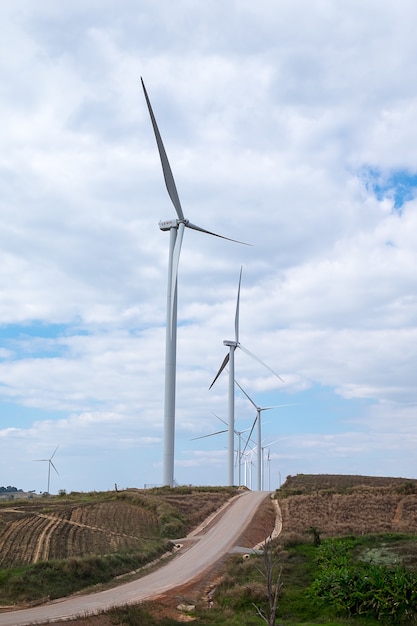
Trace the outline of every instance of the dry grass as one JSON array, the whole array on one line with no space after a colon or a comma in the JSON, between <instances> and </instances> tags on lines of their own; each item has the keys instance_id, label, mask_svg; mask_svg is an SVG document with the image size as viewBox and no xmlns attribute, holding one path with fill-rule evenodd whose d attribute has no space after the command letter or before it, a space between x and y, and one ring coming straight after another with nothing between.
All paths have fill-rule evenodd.
<instances>
[{"instance_id":1,"label":"dry grass","mask_svg":"<svg viewBox=\"0 0 417 626\"><path fill-rule=\"evenodd\" d=\"M116 552L139 550L145 541L159 541L163 538L175 539L185 535L236 493L235 489L221 488L210 490L191 488L190 489L134 490L88 494L71 494L67 498L55 497L0 504L0 568L9 568L49 560L58 560L97 554L110 554Z\"/></svg>"},{"instance_id":2,"label":"dry grass","mask_svg":"<svg viewBox=\"0 0 417 626\"><path fill-rule=\"evenodd\" d=\"M417 490L413 481L399 478L333 475L299 475L295 477L289 477L277 495L283 516L283 530L282 543L287 546L306 539L306 532L314 526L325 536L387 532L417 532ZM157 616L179 617L175 607L180 600L199 601L224 573L221 563L213 571L188 586L166 595L150 606ZM155 512L162 507L174 507L178 514L187 518L186 525L197 526L199 513L205 518L211 513L207 509L207 502L211 497L209 493L199 492L182 493L171 490L166 495L165 502L158 501ZM250 527L240 541L240 545L249 546L261 541L273 526L275 513L270 503L266 500ZM74 622L79 626L107 626L112 623L106 615ZM223 504L213 494L214 509ZM410 559L410 547L404 543L404 553ZM137 492L137 497L142 497L144 492ZM401 548L401 544L397 544L397 550Z\"/></svg>"},{"instance_id":3,"label":"dry grass","mask_svg":"<svg viewBox=\"0 0 417 626\"><path fill-rule=\"evenodd\" d=\"M288 476L280 491L289 495L311 494L319 491L330 490L333 492L346 493L355 488L361 490L367 487L374 488L378 487L382 488L403 489L407 484L409 489L417 489L416 485L416 481L404 478L392 477L380 477L356 475L320 474L298 474L295 476Z\"/></svg>"},{"instance_id":4,"label":"dry grass","mask_svg":"<svg viewBox=\"0 0 417 626\"><path fill-rule=\"evenodd\" d=\"M391 532L412 533L417 531L417 492L414 482L407 479L358 476L326 475L299 475L288 478L278 494L282 514L284 534L291 533L305 533L313 526L326 536Z\"/></svg>"}]
</instances>

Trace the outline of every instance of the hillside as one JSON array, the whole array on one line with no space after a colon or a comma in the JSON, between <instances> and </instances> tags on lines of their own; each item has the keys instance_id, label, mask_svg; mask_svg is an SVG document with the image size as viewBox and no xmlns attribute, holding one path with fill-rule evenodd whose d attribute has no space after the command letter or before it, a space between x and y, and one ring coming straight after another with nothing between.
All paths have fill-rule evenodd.
<instances>
[{"instance_id":1,"label":"hillside","mask_svg":"<svg viewBox=\"0 0 417 626\"><path fill-rule=\"evenodd\" d=\"M306 591L317 572L313 541L317 537L356 536L358 544L354 557L360 562L397 562L413 573L417 567L417 481L403 478L377 477L350 475L317 475L300 474L288 478L275 494L282 513L283 530L274 547L283 568L284 590L280 605L281 617L287 615L287 620L280 619L279 623L292 624L306 623L310 608ZM174 488L176 489L132 490L118 493L94 494L73 494L62 499L57 497L31 503L23 502L0 506L0 539L4 546L18 542L18 521L24 537L36 518L43 529L38 528L36 542L26 539L27 551L44 544L49 532L52 538L56 533L56 541L49 541L51 555L65 526L74 527L73 534L89 532L92 542L84 554L84 565L91 551L113 549L118 556L131 541L137 553L148 542L163 547L164 538L179 538L187 533L237 492L235 488ZM180 599L197 607L197 618L200 624L253 623L253 598L263 598L262 556L246 560L236 554L220 564L202 580L195 581L144 606L123 607L102 615L71 621L78 626L110 626L114 624L143 623L162 624L174 623L188 619L177 607ZM266 501L248 531L239 541L239 545L252 546L269 532L274 522L274 509L271 502ZM215 589L214 607L207 611L207 591ZM64 565L62 570L53 574L53 581L69 575L70 570ZM67 543L67 562L74 561L68 555L74 553L76 541ZM39 590L39 576L44 576L43 569L36 580L36 598L47 595ZM22 580L20 572L16 570L19 575L17 588L27 587L29 578ZM13 528L16 535L4 541L7 532L11 533ZM369 538L368 534L385 533ZM323 622L330 623L327 613ZM248 589L253 589L254 597L250 596ZM24 599L32 599L27 592ZM400 535L388 533L409 533Z\"/></svg>"},{"instance_id":2,"label":"hillside","mask_svg":"<svg viewBox=\"0 0 417 626\"><path fill-rule=\"evenodd\" d=\"M282 515L283 533L305 533L314 526L324 536L391 532L404 533L417 531L417 483L411 480L402 478L376 477L348 475L314 475L301 474L288 478L277 493Z\"/></svg>"},{"instance_id":3,"label":"hillside","mask_svg":"<svg viewBox=\"0 0 417 626\"><path fill-rule=\"evenodd\" d=\"M133 489L120 492L88 493L75 493L68 495L0 503L0 568L4 569L41 562L124 552L148 554L152 557L166 549L166 540L178 538L186 534L236 493L236 489L222 488L177 488L173 489L139 490Z\"/></svg>"}]
</instances>

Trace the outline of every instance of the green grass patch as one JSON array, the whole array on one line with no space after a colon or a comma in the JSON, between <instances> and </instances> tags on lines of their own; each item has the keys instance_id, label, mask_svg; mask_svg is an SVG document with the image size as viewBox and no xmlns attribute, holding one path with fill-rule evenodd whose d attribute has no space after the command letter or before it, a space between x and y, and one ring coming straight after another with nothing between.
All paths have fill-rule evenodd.
<instances>
[{"instance_id":1,"label":"green grass patch","mask_svg":"<svg viewBox=\"0 0 417 626\"><path fill-rule=\"evenodd\" d=\"M123 575L140 568L148 562L164 553L169 545L168 543L156 543L147 545L149 549L131 553L116 553L104 556L92 556L81 558L72 558L60 561L49 561L7 570L0 570L0 604L6 605L22 602L30 602L47 597L54 599L66 596L88 587L109 582L117 576Z\"/></svg>"},{"instance_id":2,"label":"green grass patch","mask_svg":"<svg viewBox=\"0 0 417 626\"><path fill-rule=\"evenodd\" d=\"M414 545L416 538L411 536L391 535L352 537L324 540L319 548L310 543L301 543L275 547L275 560L282 568L283 589L278 604L276 624L282 626L316 626L320 624L331 626L374 626L384 624L416 624L416 619L412 608L398 604L398 597L392 595L394 581L398 589L417 589L417 582L412 571L401 568L395 571L384 566L371 565L361 560L362 550L389 544L397 548L403 545ZM234 555L229 561L226 573L214 593L214 607L197 609L198 623L202 625L233 624L255 625L265 623L256 613L255 605L265 609L267 605L265 582L262 572L262 557L254 556L246 560ZM352 598L356 605L345 606L342 599L334 602L317 595L317 585L323 585L323 572L332 573L338 563L341 569L340 577L348 586L345 600L352 603ZM377 597L386 598L380 601L377 610L363 610L358 601L359 592L356 586L365 576L369 576L369 584L375 607ZM338 586L337 578L333 577L332 584Z\"/></svg>"},{"instance_id":3,"label":"green grass patch","mask_svg":"<svg viewBox=\"0 0 417 626\"><path fill-rule=\"evenodd\" d=\"M147 604L141 605L128 605L109 611L108 614L113 625L126 626L178 626L178 621L167 617L163 617L159 619L155 618L155 615L147 609Z\"/></svg>"},{"instance_id":4,"label":"green grass patch","mask_svg":"<svg viewBox=\"0 0 417 626\"><path fill-rule=\"evenodd\" d=\"M318 569L314 580L309 590L309 594L315 606L326 612L331 611L337 615L352 617L360 616L388 624L415 624L417 617L417 572L404 566L399 555L394 551L389 552L390 542L398 549L402 542L399 536L384 535L377 537L327 539L317 550L317 559ZM407 543L415 544L415 540Z\"/></svg>"}]
</instances>

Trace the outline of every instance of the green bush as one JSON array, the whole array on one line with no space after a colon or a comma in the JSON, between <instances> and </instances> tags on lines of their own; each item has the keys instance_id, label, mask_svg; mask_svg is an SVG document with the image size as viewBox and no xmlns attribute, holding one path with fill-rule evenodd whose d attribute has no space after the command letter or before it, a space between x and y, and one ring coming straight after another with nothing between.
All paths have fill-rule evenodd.
<instances>
[{"instance_id":1,"label":"green bush","mask_svg":"<svg viewBox=\"0 0 417 626\"><path fill-rule=\"evenodd\" d=\"M356 542L352 539L334 539L325 541L318 550L317 557L319 568L318 574L311 586L309 592L312 598L316 599L320 605L331 606L339 615L354 616L368 616L387 623L397 624L410 622L417 617L417 574L407 570L401 565L390 567L382 564L354 562L352 558L352 552Z\"/></svg>"}]
</instances>

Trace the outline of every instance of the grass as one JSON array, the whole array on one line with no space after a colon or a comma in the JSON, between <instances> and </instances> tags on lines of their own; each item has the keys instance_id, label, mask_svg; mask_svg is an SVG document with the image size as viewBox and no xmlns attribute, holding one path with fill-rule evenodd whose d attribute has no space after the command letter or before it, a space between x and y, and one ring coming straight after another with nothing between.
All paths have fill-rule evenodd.
<instances>
[{"instance_id":1,"label":"grass","mask_svg":"<svg viewBox=\"0 0 417 626\"><path fill-rule=\"evenodd\" d=\"M349 534L362 534L380 532L413 532L417 525L417 489L416 482L408 479L345 475L308 475L289 476L277 494L282 510L284 529L289 529L293 532L305 532L308 526L314 526L327 536Z\"/></svg>"},{"instance_id":2,"label":"grass","mask_svg":"<svg viewBox=\"0 0 417 626\"><path fill-rule=\"evenodd\" d=\"M320 574L320 564L316 557L321 549L312 542L325 543L328 538L350 536L350 567L386 566L391 567L401 563L407 571L417 572L417 538L412 532L417 526L417 495L414 481L389 478L299 475L287 480L277 495L283 512L284 531L274 547L276 562L282 569L283 590L279 602L276 623L282 626L315 626L322 623L331 626L381 626L381 621L361 616L347 617L339 613L329 604L317 602L308 591ZM253 606L266 607L265 583L262 571L262 559L254 556L245 561L241 556L232 556L227 562L222 578L216 581L213 606L209 610L207 601L196 592L191 602L197 606L191 617L195 617L200 625L256 626L264 623ZM104 500L116 502L121 511L125 503L146 510L156 521L159 540L185 534L211 513L207 508L218 508L222 503L235 494L237 490L198 489L186 487L173 489L137 490L107 494ZM175 609L155 603L114 609L100 618L88 618L93 626L120 624L167 626L177 623ZM57 499L63 507L84 506L94 508L102 503L103 495L94 494L71 494L41 502L51 515L57 515ZM55 578L84 579L85 584L95 584L95 576L88 572L94 558L86 555L83 563L68 565L68 558L61 563L62 569L54 574ZM105 577L125 567L129 570L133 566L129 561L119 562L119 553L115 553L113 564L96 562L99 575ZM15 571L16 587L29 588L28 570L20 567ZM42 566L37 574L39 580L47 583L40 588L39 595L47 595L49 570ZM4 582L4 570L0 575L0 589ZM30 512L31 502L25 508Z\"/></svg>"},{"instance_id":3,"label":"grass","mask_svg":"<svg viewBox=\"0 0 417 626\"><path fill-rule=\"evenodd\" d=\"M109 611L108 614L112 624L116 625L125 626L178 626L178 621L167 617L163 617L155 621L155 615L147 609L147 605L129 605Z\"/></svg>"},{"instance_id":4,"label":"grass","mask_svg":"<svg viewBox=\"0 0 417 626\"><path fill-rule=\"evenodd\" d=\"M380 626L382 622L372 617L360 616L350 617L341 615L331 606L316 602L309 591L314 581L320 574L320 564L317 557L321 549L314 546L311 538L305 537L303 543L290 542L289 546L276 543L275 558L282 568L283 591L279 601L276 624L283 626L311 626L319 624L338 626ZM264 623L256 614L255 605L266 607L266 598L262 570L262 558L254 556L247 560L235 556L229 559L226 571L214 594L215 603L213 609L197 605L195 615L202 626L226 624L231 626L240 624L255 625ZM361 564L368 549L389 548L398 559L404 559L407 545L409 551L414 552L417 548L417 537L408 535L394 535L390 534L351 538L347 540L351 548L354 563ZM398 624L409 624L405 618L403 622L399 619Z\"/></svg>"},{"instance_id":5,"label":"grass","mask_svg":"<svg viewBox=\"0 0 417 626\"><path fill-rule=\"evenodd\" d=\"M7 605L18 603L31 602L47 597L51 600L66 596L91 586L110 582L116 577L140 568L151 560L158 557L165 551L166 547L159 544L149 543L140 553L121 553L103 556L93 556L55 561L49 561L0 571L0 604Z\"/></svg>"},{"instance_id":6,"label":"grass","mask_svg":"<svg viewBox=\"0 0 417 626\"><path fill-rule=\"evenodd\" d=\"M0 503L0 605L35 601L47 597L52 599L65 596L93 585L109 582L114 578L140 568L171 548L170 539L181 538L237 493L235 488L188 488L140 490L133 489L120 492L62 494L56 497ZM41 555L42 560L36 559L36 555Z\"/></svg>"}]
</instances>

